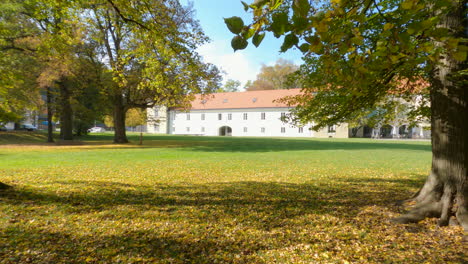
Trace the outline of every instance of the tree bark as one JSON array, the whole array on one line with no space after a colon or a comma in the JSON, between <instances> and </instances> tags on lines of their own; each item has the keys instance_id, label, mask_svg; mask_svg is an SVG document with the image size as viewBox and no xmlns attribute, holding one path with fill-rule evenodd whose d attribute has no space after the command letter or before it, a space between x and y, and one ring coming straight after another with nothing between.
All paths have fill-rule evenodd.
<instances>
[{"instance_id":1,"label":"tree bark","mask_svg":"<svg viewBox=\"0 0 468 264\"><path fill-rule=\"evenodd\" d=\"M51 88L49 87L48 86L46 91L47 109L47 117L48 127L47 132L48 130L47 137L47 142L51 143L54 142L53 135L53 129L52 118L53 114L52 105L52 97Z\"/></svg>"},{"instance_id":2,"label":"tree bark","mask_svg":"<svg viewBox=\"0 0 468 264\"><path fill-rule=\"evenodd\" d=\"M432 143L432 165L431 172L424 185L415 197L416 203L415 207L406 214L393 220L397 222L402 223L417 222L427 217L439 217L438 225L443 226L448 225L450 217L454 214L461 225L468 232L468 140L467 134L468 128L468 89L466 89L466 82L462 74L457 74L461 69L466 69L466 62L456 61L447 54L442 54L439 62L433 70L431 82L431 121ZM466 36L463 15L463 1L453 1L454 5L457 5L453 12L443 18L439 26L450 29L456 37Z\"/></svg>"},{"instance_id":3,"label":"tree bark","mask_svg":"<svg viewBox=\"0 0 468 264\"><path fill-rule=\"evenodd\" d=\"M58 82L60 91L60 127L61 131L60 132L60 136L62 140L73 140L73 126L72 117L73 113L70 100L71 95L69 90L64 81Z\"/></svg>"},{"instance_id":4,"label":"tree bark","mask_svg":"<svg viewBox=\"0 0 468 264\"><path fill-rule=\"evenodd\" d=\"M118 94L115 98L114 103L114 130L115 128L114 135L114 143L128 143L128 140L126 134L125 122L126 114L126 108L123 102L123 96Z\"/></svg>"}]
</instances>

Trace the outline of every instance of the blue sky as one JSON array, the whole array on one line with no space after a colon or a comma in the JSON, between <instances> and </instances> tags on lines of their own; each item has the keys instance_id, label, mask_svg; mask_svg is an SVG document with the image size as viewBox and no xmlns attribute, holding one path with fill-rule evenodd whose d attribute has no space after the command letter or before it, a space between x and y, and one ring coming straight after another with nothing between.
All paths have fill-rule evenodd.
<instances>
[{"instance_id":1,"label":"blue sky","mask_svg":"<svg viewBox=\"0 0 468 264\"><path fill-rule=\"evenodd\" d=\"M227 73L224 76L224 82L228 79L240 80L243 86L247 80L255 80L257 74L258 74L262 64L273 65L277 59L282 58L292 61L297 64L301 64L301 53L297 50L290 50L285 53L280 53L279 50L283 38L277 39L271 34L267 34L259 48L255 48L255 46L249 42L249 46L244 50L234 52L230 45L231 40L234 35L226 28L223 18L238 16L242 17L246 24L251 22L251 15L244 11L243 6L239 0L194 0L194 7L196 13L196 17L199 21L205 33L211 40L211 42L199 48L198 51L204 58L205 62L213 63ZM189 0L182 0L181 3L185 4ZM249 4L253 0L245 0Z\"/></svg>"}]
</instances>

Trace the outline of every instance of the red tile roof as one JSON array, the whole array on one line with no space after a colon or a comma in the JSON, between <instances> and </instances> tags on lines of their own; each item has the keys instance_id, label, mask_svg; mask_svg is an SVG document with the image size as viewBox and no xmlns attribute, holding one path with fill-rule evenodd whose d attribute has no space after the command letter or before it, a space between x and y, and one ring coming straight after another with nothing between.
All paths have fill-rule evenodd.
<instances>
[{"instance_id":1,"label":"red tile roof","mask_svg":"<svg viewBox=\"0 0 468 264\"><path fill-rule=\"evenodd\" d=\"M224 109L260 108L289 107L285 103L273 102L276 100L288 96L294 96L301 93L301 89L289 89L285 90L266 90L256 91L236 92L214 93L216 94L203 95L197 94L191 104L191 110Z\"/></svg>"}]
</instances>

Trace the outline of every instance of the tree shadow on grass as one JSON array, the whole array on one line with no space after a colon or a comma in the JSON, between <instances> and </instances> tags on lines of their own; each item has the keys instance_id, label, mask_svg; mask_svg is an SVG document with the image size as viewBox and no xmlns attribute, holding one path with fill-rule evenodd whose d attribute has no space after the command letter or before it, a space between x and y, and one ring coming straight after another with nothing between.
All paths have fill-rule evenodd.
<instances>
[{"instance_id":1,"label":"tree shadow on grass","mask_svg":"<svg viewBox=\"0 0 468 264\"><path fill-rule=\"evenodd\" d=\"M115 262L111 257L122 256L146 259L156 258L162 262L175 263L212 263L217 261L232 263L240 256L247 261L259 251L282 248L285 242L293 243L298 239L294 233L284 233L280 230L293 230L296 226L306 225L316 217L321 215L343 219L353 219L363 207L376 205L386 207L392 207L395 199L407 198L410 193L401 192L419 184L418 180L379 180L362 177L354 180L335 181L334 185L317 185L313 183L241 182L199 184L157 185L152 186L100 181L84 181L54 182L45 184L39 189L29 187L10 190L0 193L0 203L5 203L14 208L22 208L25 218L31 218L37 221L49 221L51 216L44 216L44 209L48 214L67 215L71 217L69 221L76 221L91 215L99 223L118 221L126 223L138 222L153 223L164 221L175 223L174 229L178 229L178 223L188 223L189 229L173 233L159 230L150 226L145 229L131 228L122 228L118 234L107 234L98 229L92 234L71 235L61 230L54 231L31 228L27 223L8 226L4 231L11 242L7 247L11 251L15 248L39 252L47 252L49 260L53 262L83 262L82 256L93 255L102 262ZM231 225L236 225L246 230L256 230L270 236L286 236L281 239L274 237L268 242L239 234L240 238L232 240L219 229ZM32 260L43 261L46 256L28 256ZM69 190L58 195L55 191L45 191L54 189ZM381 188L390 181L396 188ZM20 261L29 254L24 253L15 260ZM9 216L14 219L22 216Z\"/></svg>"},{"instance_id":2,"label":"tree shadow on grass","mask_svg":"<svg viewBox=\"0 0 468 264\"><path fill-rule=\"evenodd\" d=\"M130 144L120 145L113 144L110 135L89 135L77 139L78 144L73 144L80 148L93 149L136 149L159 148L179 148L202 152L267 152L290 151L323 150L377 150L382 149L409 150L431 152L431 144L419 143L408 141L390 141L392 140L381 141L366 139L337 139L271 138L267 137L263 138L249 137L211 137L189 136L167 136L145 135L143 145L138 145L138 137L133 135L129 136ZM27 145L48 146L56 146L57 144L49 144L37 142L31 142ZM14 139L11 144L15 143Z\"/></svg>"},{"instance_id":3,"label":"tree shadow on grass","mask_svg":"<svg viewBox=\"0 0 468 264\"><path fill-rule=\"evenodd\" d=\"M154 136L149 140L144 141L143 145L129 144L124 146L111 144L110 142L88 141L85 147L89 149L101 149L103 145L107 149L133 149L160 148L180 148L200 152L267 152L290 151L325 150L378 150L382 149L399 150L409 150L430 152L431 148L430 144L399 141L383 141L359 139L315 139L285 138L262 138L240 137L206 137L184 136Z\"/></svg>"}]
</instances>

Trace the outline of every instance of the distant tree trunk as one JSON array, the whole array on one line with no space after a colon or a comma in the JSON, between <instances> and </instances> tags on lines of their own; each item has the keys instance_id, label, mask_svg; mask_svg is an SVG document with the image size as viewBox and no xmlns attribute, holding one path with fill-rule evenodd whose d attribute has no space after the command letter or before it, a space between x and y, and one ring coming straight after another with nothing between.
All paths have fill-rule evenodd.
<instances>
[{"instance_id":1,"label":"distant tree trunk","mask_svg":"<svg viewBox=\"0 0 468 264\"><path fill-rule=\"evenodd\" d=\"M47 142L52 143L50 142L54 142L53 135L53 129L52 118L53 114L52 105L52 97L51 88L49 87L48 86L46 91L47 109L47 116L48 130L47 128L48 133Z\"/></svg>"},{"instance_id":2,"label":"distant tree trunk","mask_svg":"<svg viewBox=\"0 0 468 264\"><path fill-rule=\"evenodd\" d=\"M114 135L114 143L128 143L128 140L126 134L125 121L126 115L126 111L127 111L125 106L123 103L123 98L121 95L117 95L114 101L114 130L115 128Z\"/></svg>"},{"instance_id":3,"label":"distant tree trunk","mask_svg":"<svg viewBox=\"0 0 468 264\"><path fill-rule=\"evenodd\" d=\"M431 172L424 185L415 197L417 204L411 211L394 220L401 223L416 222L428 217L440 217L439 222L440 226L448 225L450 216L455 212L458 221L467 232L468 230L468 138L467 134L468 128L468 91L463 75L455 75L459 71L466 68L466 62L458 62L446 54L444 55L432 74L431 102L432 166ZM453 1L459 7L451 14L443 19L440 26L459 32L458 37L466 35L463 24L463 1Z\"/></svg>"},{"instance_id":4,"label":"distant tree trunk","mask_svg":"<svg viewBox=\"0 0 468 264\"><path fill-rule=\"evenodd\" d=\"M73 124L72 119L73 113L70 100L71 95L69 90L64 81L59 81L60 97L60 111L61 109L60 116L60 135L62 140L73 140Z\"/></svg>"}]
</instances>

